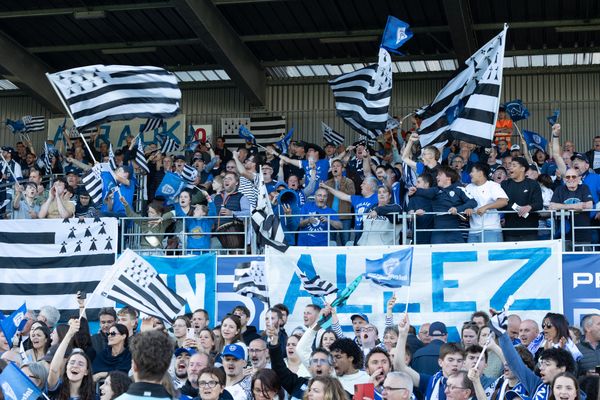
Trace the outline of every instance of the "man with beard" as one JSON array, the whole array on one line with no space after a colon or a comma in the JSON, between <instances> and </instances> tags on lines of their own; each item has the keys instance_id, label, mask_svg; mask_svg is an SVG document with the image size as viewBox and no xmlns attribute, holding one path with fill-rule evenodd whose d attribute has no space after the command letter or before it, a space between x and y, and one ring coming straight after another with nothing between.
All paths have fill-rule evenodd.
<instances>
[{"instance_id":1,"label":"man with beard","mask_svg":"<svg viewBox=\"0 0 600 400\"><path fill-rule=\"evenodd\" d=\"M267 345L264 339L258 338L253 340L249 343L248 350L252 367L254 371L265 368L269 369L271 368L270 363L268 359Z\"/></svg>"},{"instance_id":2,"label":"man with beard","mask_svg":"<svg viewBox=\"0 0 600 400\"><path fill-rule=\"evenodd\" d=\"M176 389L182 388L186 383L188 376L188 369L190 357L197 353L194 349L188 348L179 348L175 350L175 361L173 375L173 384Z\"/></svg>"},{"instance_id":3,"label":"man with beard","mask_svg":"<svg viewBox=\"0 0 600 400\"><path fill-rule=\"evenodd\" d=\"M269 344L268 348L271 361L271 369L277 373L282 387L290 395L290 399L302 399L305 391L309 388L307 384L310 379L305 377L301 377L289 370L284 361L284 353L278 343L279 338L275 327L271 327L266 331L269 338ZM332 371L333 360L329 352L323 348L318 348L311 353L309 361L309 371L312 377L319 376L329 376Z\"/></svg>"},{"instance_id":4,"label":"man with beard","mask_svg":"<svg viewBox=\"0 0 600 400\"><path fill-rule=\"evenodd\" d=\"M226 345L222 354L223 366L226 376L226 384L225 388L232 396L235 400L248 400L252 399L251 382L251 375L244 374L244 369L246 366L246 352L242 346L236 344Z\"/></svg>"}]
</instances>

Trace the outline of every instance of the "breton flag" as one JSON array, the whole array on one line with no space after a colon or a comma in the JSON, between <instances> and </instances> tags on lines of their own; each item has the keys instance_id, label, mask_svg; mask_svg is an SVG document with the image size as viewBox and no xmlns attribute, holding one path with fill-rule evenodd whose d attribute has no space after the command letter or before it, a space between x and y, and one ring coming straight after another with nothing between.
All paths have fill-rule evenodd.
<instances>
[{"instance_id":1,"label":"breton flag","mask_svg":"<svg viewBox=\"0 0 600 400\"><path fill-rule=\"evenodd\" d=\"M258 186L259 190L257 203L256 207L252 213L252 224L257 234L257 243L259 247L269 245L284 253L289 246L285 242L283 230L278 216L274 214L263 178L261 166L258 176L259 176Z\"/></svg>"},{"instance_id":2,"label":"breton flag","mask_svg":"<svg viewBox=\"0 0 600 400\"><path fill-rule=\"evenodd\" d=\"M26 128L26 132L44 131L45 127L45 117L43 116L38 116L34 117L30 115L22 117L23 121Z\"/></svg>"},{"instance_id":3,"label":"breton flag","mask_svg":"<svg viewBox=\"0 0 600 400\"><path fill-rule=\"evenodd\" d=\"M139 138L138 136L138 140L136 152L136 156L135 160L141 170L145 171L147 175L150 172L145 154L144 153L144 148L143 143L140 136Z\"/></svg>"},{"instance_id":4,"label":"breton flag","mask_svg":"<svg viewBox=\"0 0 600 400\"><path fill-rule=\"evenodd\" d=\"M461 140L484 147L490 147L493 139L498 111L500 103L499 99L502 86L502 77L506 34L508 26L506 24L504 30L477 51L465 62L466 67L447 83L430 105L418 111L418 115L423 119L418 131L421 147L436 143L446 141Z\"/></svg>"},{"instance_id":5,"label":"breton flag","mask_svg":"<svg viewBox=\"0 0 600 400\"><path fill-rule=\"evenodd\" d=\"M264 267L264 261L252 261L250 262L241 263L235 268L234 275L234 279L233 288L237 294L245 296L255 297L265 303L269 303L269 297L267 289Z\"/></svg>"},{"instance_id":6,"label":"breton flag","mask_svg":"<svg viewBox=\"0 0 600 400\"><path fill-rule=\"evenodd\" d=\"M322 129L323 135L323 141L326 143L332 143L336 146L338 146L344 142L344 136L334 130L329 126L323 122L321 122Z\"/></svg>"},{"instance_id":7,"label":"breton flag","mask_svg":"<svg viewBox=\"0 0 600 400\"><path fill-rule=\"evenodd\" d=\"M293 136L294 128L292 127L285 136L280 138L275 144L276 147L280 149L280 153L283 154L287 154L288 152L289 145Z\"/></svg>"},{"instance_id":8,"label":"breton flag","mask_svg":"<svg viewBox=\"0 0 600 400\"><path fill-rule=\"evenodd\" d=\"M50 303L61 311L61 317L68 320L69 315L78 315L78 305L75 294L79 291L89 293L93 292L98 283L114 263L117 249L117 220L113 218L73 218L65 219L1 220L0 228L0 307L5 315L19 309L26 300L28 308L34 310ZM100 307L114 306L114 302L98 298L91 300L87 310L89 316L96 316Z\"/></svg>"},{"instance_id":9,"label":"breton flag","mask_svg":"<svg viewBox=\"0 0 600 400\"><path fill-rule=\"evenodd\" d=\"M178 86L176 76L170 72L158 67L148 66L99 65L85 66L46 75L49 80L65 102L69 109L77 128L83 128L110 121L123 120L129 120L135 118L168 118L176 116L180 112L181 92Z\"/></svg>"},{"instance_id":10,"label":"breton flag","mask_svg":"<svg viewBox=\"0 0 600 400\"><path fill-rule=\"evenodd\" d=\"M50 174L52 171L51 155L50 152L47 142L44 142L44 149L43 160L44 170L46 175Z\"/></svg>"},{"instance_id":11,"label":"breton flag","mask_svg":"<svg viewBox=\"0 0 600 400\"><path fill-rule=\"evenodd\" d=\"M110 143L109 146L109 150L108 154L109 158L109 162L110 168L114 171L116 171L118 167L116 161L112 146L112 143Z\"/></svg>"},{"instance_id":12,"label":"breton flag","mask_svg":"<svg viewBox=\"0 0 600 400\"><path fill-rule=\"evenodd\" d=\"M162 154L167 154L178 151L180 147L176 140L168 136L166 136L161 146L160 150Z\"/></svg>"},{"instance_id":13,"label":"breton flag","mask_svg":"<svg viewBox=\"0 0 600 400\"><path fill-rule=\"evenodd\" d=\"M194 186L194 182L198 175L198 170L192 166L185 164L181 176L183 180L188 188L193 188Z\"/></svg>"},{"instance_id":14,"label":"breton flag","mask_svg":"<svg viewBox=\"0 0 600 400\"><path fill-rule=\"evenodd\" d=\"M296 265L295 269L295 273L301 281L304 289L311 295L317 297L323 297L330 294L338 292L338 288L332 283L323 279L321 279L319 275L315 275L315 276L309 279L305 273Z\"/></svg>"},{"instance_id":15,"label":"breton flag","mask_svg":"<svg viewBox=\"0 0 600 400\"><path fill-rule=\"evenodd\" d=\"M145 123L142 128L141 133L150 132L148 131L153 131L158 128L162 127L164 120L161 118L149 118Z\"/></svg>"},{"instance_id":16,"label":"breton flag","mask_svg":"<svg viewBox=\"0 0 600 400\"><path fill-rule=\"evenodd\" d=\"M340 76L329 81L336 103L336 113L348 124L359 133L374 139L384 133L388 117L388 112L392 90L392 78L391 57L387 50L380 48L378 63Z\"/></svg>"},{"instance_id":17,"label":"breton flag","mask_svg":"<svg viewBox=\"0 0 600 400\"><path fill-rule=\"evenodd\" d=\"M105 169L110 169L107 163L96 163L92 168L82 179L82 181L86 189L90 196L91 200L94 204L100 204L102 198L103 190L102 171Z\"/></svg>"},{"instance_id":18,"label":"breton flag","mask_svg":"<svg viewBox=\"0 0 600 400\"><path fill-rule=\"evenodd\" d=\"M172 323L185 305L187 301L177 294L164 283L152 265L130 249L126 249L97 286L94 293L120 303L128 305L144 313Z\"/></svg>"},{"instance_id":19,"label":"breton flag","mask_svg":"<svg viewBox=\"0 0 600 400\"><path fill-rule=\"evenodd\" d=\"M251 131L256 140L256 143L265 146L274 143L286 134L286 121L283 116L277 115L278 116L258 117L222 118L222 135L225 140L228 147L232 146L236 147L245 143L245 139L239 136L240 125Z\"/></svg>"}]
</instances>

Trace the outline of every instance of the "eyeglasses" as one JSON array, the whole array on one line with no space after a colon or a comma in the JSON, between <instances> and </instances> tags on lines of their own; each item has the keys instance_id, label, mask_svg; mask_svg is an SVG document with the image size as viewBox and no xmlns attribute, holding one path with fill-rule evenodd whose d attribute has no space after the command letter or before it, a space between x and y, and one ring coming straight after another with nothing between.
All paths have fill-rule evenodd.
<instances>
[{"instance_id":1,"label":"eyeglasses","mask_svg":"<svg viewBox=\"0 0 600 400\"><path fill-rule=\"evenodd\" d=\"M544 323L541 325L543 329L549 329L553 327L553 325L549 323Z\"/></svg>"},{"instance_id":2,"label":"eyeglasses","mask_svg":"<svg viewBox=\"0 0 600 400\"><path fill-rule=\"evenodd\" d=\"M457 386L449 385L445 387L447 388L446 389L450 391L455 390L466 390L467 388Z\"/></svg>"},{"instance_id":3,"label":"eyeglasses","mask_svg":"<svg viewBox=\"0 0 600 400\"><path fill-rule=\"evenodd\" d=\"M314 358L310 360L310 365L328 365L329 363L330 362L326 359L325 359Z\"/></svg>"},{"instance_id":4,"label":"eyeglasses","mask_svg":"<svg viewBox=\"0 0 600 400\"><path fill-rule=\"evenodd\" d=\"M249 353L259 353L264 351L267 349L249 349Z\"/></svg>"},{"instance_id":5,"label":"eyeglasses","mask_svg":"<svg viewBox=\"0 0 600 400\"><path fill-rule=\"evenodd\" d=\"M407 388L401 387L395 387L383 386L383 392L388 392L400 390L408 390Z\"/></svg>"},{"instance_id":6,"label":"eyeglasses","mask_svg":"<svg viewBox=\"0 0 600 400\"><path fill-rule=\"evenodd\" d=\"M108 333L108 336L114 336L112 337L119 335L120 333L116 331L112 331Z\"/></svg>"},{"instance_id":7,"label":"eyeglasses","mask_svg":"<svg viewBox=\"0 0 600 400\"><path fill-rule=\"evenodd\" d=\"M212 389L213 388L220 382L212 380L210 381L199 381L198 384L199 387L207 387Z\"/></svg>"},{"instance_id":8,"label":"eyeglasses","mask_svg":"<svg viewBox=\"0 0 600 400\"><path fill-rule=\"evenodd\" d=\"M567 175L566 174L565 179L575 179L579 176L575 175Z\"/></svg>"},{"instance_id":9,"label":"eyeglasses","mask_svg":"<svg viewBox=\"0 0 600 400\"><path fill-rule=\"evenodd\" d=\"M364 327L359 330L362 332L374 332L375 330L375 328L373 327Z\"/></svg>"}]
</instances>

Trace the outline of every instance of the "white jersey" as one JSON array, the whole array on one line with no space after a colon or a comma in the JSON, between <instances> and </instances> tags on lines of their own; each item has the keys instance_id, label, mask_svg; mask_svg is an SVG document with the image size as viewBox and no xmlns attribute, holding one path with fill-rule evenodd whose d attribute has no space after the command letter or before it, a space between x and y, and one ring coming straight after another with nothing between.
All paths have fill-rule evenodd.
<instances>
[{"instance_id":1,"label":"white jersey","mask_svg":"<svg viewBox=\"0 0 600 400\"><path fill-rule=\"evenodd\" d=\"M480 207L492 203L501 198L509 198L499 183L491 181L486 181L484 184L479 186L472 183L466 186L466 191L471 197L477 201L477 207L475 211ZM470 226L472 230L481 230L500 229L500 215L494 211L490 213L486 213L482 216L473 213L470 220Z\"/></svg>"}]
</instances>

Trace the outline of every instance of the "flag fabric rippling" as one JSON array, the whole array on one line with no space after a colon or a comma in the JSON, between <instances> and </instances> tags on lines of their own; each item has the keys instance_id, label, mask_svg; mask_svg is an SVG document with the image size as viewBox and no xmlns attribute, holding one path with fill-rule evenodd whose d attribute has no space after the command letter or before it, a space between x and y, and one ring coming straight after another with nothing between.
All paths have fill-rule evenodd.
<instances>
[{"instance_id":1,"label":"flag fabric rippling","mask_svg":"<svg viewBox=\"0 0 600 400\"><path fill-rule=\"evenodd\" d=\"M161 68L148 66L101 65L94 65L70 69L51 74L46 74L49 80L68 106L77 127L82 128L109 121L128 120L135 118L168 118L176 116L180 111L181 93L175 75Z\"/></svg>"},{"instance_id":2,"label":"flag fabric rippling","mask_svg":"<svg viewBox=\"0 0 600 400\"><path fill-rule=\"evenodd\" d=\"M310 278L301 270L296 265L295 272L298 277L301 281L303 287L310 295L318 297L323 297L330 294L335 293L339 290L333 283L323 279L319 275L315 275L314 277Z\"/></svg>"},{"instance_id":3,"label":"flag fabric rippling","mask_svg":"<svg viewBox=\"0 0 600 400\"><path fill-rule=\"evenodd\" d=\"M45 117L43 116L36 116L34 117L30 115L23 117L23 121L26 128L26 132L30 132L43 131L45 128Z\"/></svg>"},{"instance_id":4,"label":"flag fabric rippling","mask_svg":"<svg viewBox=\"0 0 600 400\"><path fill-rule=\"evenodd\" d=\"M162 154L167 154L178 151L180 147L178 143L172 138L168 136L166 136L163 141L160 150Z\"/></svg>"},{"instance_id":5,"label":"flag fabric rippling","mask_svg":"<svg viewBox=\"0 0 600 400\"><path fill-rule=\"evenodd\" d=\"M391 57L387 50L380 48L378 63L340 76L329 81L335 99L337 115L358 132L373 139L384 133L386 127L392 90L392 78Z\"/></svg>"},{"instance_id":6,"label":"flag fabric rippling","mask_svg":"<svg viewBox=\"0 0 600 400\"><path fill-rule=\"evenodd\" d=\"M138 165L140 169L148 173L150 172L145 154L144 153L144 148L143 143L140 136L139 138L138 136L138 140L136 152L136 156L135 160Z\"/></svg>"},{"instance_id":7,"label":"flag fabric rippling","mask_svg":"<svg viewBox=\"0 0 600 400\"><path fill-rule=\"evenodd\" d=\"M336 146L338 146L344 142L344 138L343 135L334 130L329 126L323 122L321 122L321 124L323 135L323 141L326 143L332 143Z\"/></svg>"},{"instance_id":8,"label":"flag fabric rippling","mask_svg":"<svg viewBox=\"0 0 600 400\"><path fill-rule=\"evenodd\" d=\"M278 216L274 214L264 181L261 168L258 175L259 177L258 187L259 191L258 196L257 205L253 212L251 217L253 227L257 234L257 244L260 246L270 245L280 251L285 252L289 246L285 242L283 230Z\"/></svg>"},{"instance_id":9,"label":"flag fabric rippling","mask_svg":"<svg viewBox=\"0 0 600 400\"><path fill-rule=\"evenodd\" d=\"M262 302L269 303L269 299L264 268L264 261L253 261L249 262L241 263L235 268L233 288L238 294L245 296L253 296L257 298Z\"/></svg>"},{"instance_id":10,"label":"flag fabric rippling","mask_svg":"<svg viewBox=\"0 0 600 400\"><path fill-rule=\"evenodd\" d=\"M484 147L490 147L493 138L499 106L499 98L501 93L503 65L507 26L504 30L492 39L465 61L466 67L450 80L438 94L432 103L416 113L423 119L418 132L420 143L422 147L432 144L446 141L461 140Z\"/></svg>"}]
</instances>

